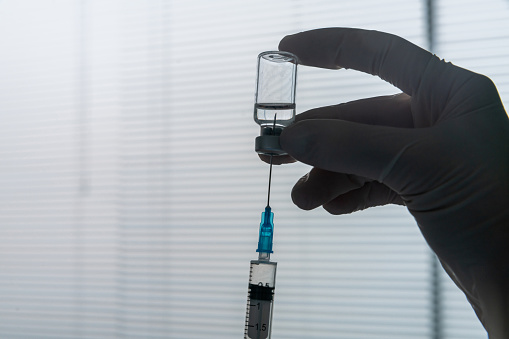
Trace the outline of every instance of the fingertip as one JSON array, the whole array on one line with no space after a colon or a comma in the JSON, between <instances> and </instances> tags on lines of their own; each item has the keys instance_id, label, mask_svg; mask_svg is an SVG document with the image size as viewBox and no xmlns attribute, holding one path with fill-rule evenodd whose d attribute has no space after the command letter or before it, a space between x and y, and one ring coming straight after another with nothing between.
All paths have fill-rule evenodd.
<instances>
[{"instance_id":1,"label":"fingertip","mask_svg":"<svg viewBox=\"0 0 509 339\"><path fill-rule=\"evenodd\" d=\"M327 203L323 205L324 210L326 210L329 214L336 215L340 215L349 214L364 209L359 206L357 201L343 199L342 197L338 197L332 201Z\"/></svg>"},{"instance_id":2,"label":"fingertip","mask_svg":"<svg viewBox=\"0 0 509 339\"><path fill-rule=\"evenodd\" d=\"M279 42L278 49L281 51L290 52L295 54L299 52L299 39L302 35L302 34L306 32L300 32L296 33L287 35L281 39L280 44Z\"/></svg>"},{"instance_id":3,"label":"fingertip","mask_svg":"<svg viewBox=\"0 0 509 339\"><path fill-rule=\"evenodd\" d=\"M288 35L283 38L280 42L278 46L278 50L283 51L291 52L291 41L292 37L296 34L291 34L293 35Z\"/></svg>"},{"instance_id":4,"label":"fingertip","mask_svg":"<svg viewBox=\"0 0 509 339\"><path fill-rule=\"evenodd\" d=\"M321 205L322 204L312 197L315 197L310 193L305 184L309 179L311 173L307 173L307 174L300 178L294 186L291 192L291 197L294 204L301 209L306 210L311 210Z\"/></svg>"},{"instance_id":5,"label":"fingertip","mask_svg":"<svg viewBox=\"0 0 509 339\"><path fill-rule=\"evenodd\" d=\"M282 149L295 159L307 163L302 157L307 154L312 154L312 150L314 143L311 142L312 138L309 137L310 133L310 129L308 125L310 124L310 120L304 121L295 123L284 129L280 137L280 142Z\"/></svg>"},{"instance_id":6,"label":"fingertip","mask_svg":"<svg viewBox=\"0 0 509 339\"><path fill-rule=\"evenodd\" d=\"M275 165L280 165L297 162L296 161L292 156L291 156L287 154L285 155L272 156L272 164ZM264 162L268 164L269 164L271 160L271 156L263 154L258 154L259 158Z\"/></svg>"},{"instance_id":7,"label":"fingertip","mask_svg":"<svg viewBox=\"0 0 509 339\"><path fill-rule=\"evenodd\" d=\"M319 28L321 29L309 30L285 36L280 42L278 47L280 51L290 52L296 55L299 60L299 64L329 69L338 69L342 67L335 64L334 60L328 53L317 53L317 51L328 50L334 47L334 34L332 34L341 28Z\"/></svg>"},{"instance_id":8,"label":"fingertip","mask_svg":"<svg viewBox=\"0 0 509 339\"><path fill-rule=\"evenodd\" d=\"M308 197L307 195L303 194L297 190L292 190L291 197L294 204L301 209L304 210L308 211L314 209L319 206L312 203L312 202Z\"/></svg>"}]
</instances>

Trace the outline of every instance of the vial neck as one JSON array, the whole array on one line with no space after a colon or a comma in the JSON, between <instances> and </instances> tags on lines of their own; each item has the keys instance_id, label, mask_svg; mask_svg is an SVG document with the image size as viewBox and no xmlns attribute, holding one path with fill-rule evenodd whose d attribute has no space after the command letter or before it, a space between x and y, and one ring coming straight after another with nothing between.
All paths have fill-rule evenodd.
<instances>
[{"instance_id":1,"label":"vial neck","mask_svg":"<svg viewBox=\"0 0 509 339\"><path fill-rule=\"evenodd\" d=\"M282 132L284 127L277 125L274 126L271 122L271 124L262 125L260 129L260 135L274 135L279 136Z\"/></svg>"}]
</instances>

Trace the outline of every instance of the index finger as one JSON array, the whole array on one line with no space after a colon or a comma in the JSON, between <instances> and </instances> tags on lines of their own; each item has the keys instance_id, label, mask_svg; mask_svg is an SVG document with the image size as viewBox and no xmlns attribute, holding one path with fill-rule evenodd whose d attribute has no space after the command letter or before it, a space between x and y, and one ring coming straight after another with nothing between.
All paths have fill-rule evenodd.
<instances>
[{"instance_id":1,"label":"index finger","mask_svg":"<svg viewBox=\"0 0 509 339\"><path fill-rule=\"evenodd\" d=\"M418 89L421 77L434 55L402 38L391 34L376 31L348 28L324 28L295 34L287 36L280 42L278 49L291 52L297 55L303 65L332 69L345 68L350 68L378 76L399 88L408 95L413 95Z\"/></svg>"}]
</instances>

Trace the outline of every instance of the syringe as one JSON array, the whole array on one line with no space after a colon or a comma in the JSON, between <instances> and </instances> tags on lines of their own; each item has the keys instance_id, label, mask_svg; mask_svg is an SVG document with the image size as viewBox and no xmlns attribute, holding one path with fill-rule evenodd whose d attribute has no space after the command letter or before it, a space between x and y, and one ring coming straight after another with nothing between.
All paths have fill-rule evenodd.
<instances>
[{"instance_id":1,"label":"syringe","mask_svg":"<svg viewBox=\"0 0 509 339\"><path fill-rule=\"evenodd\" d=\"M277 262L270 262L270 254L272 251L273 213L268 205L262 215L262 220L260 228L260 238L257 251L259 252L258 260L252 260L250 263L250 269L248 293L245 330L245 339L261 339L270 338L274 295Z\"/></svg>"},{"instance_id":2,"label":"syringe","mask_svg":"<svg viewBox=\"0 0 509 339\"><path fill-rule=\"evenodd\" d=\"M250 269L247 304L245 327L245 339L263 339L270 338L271 334L271 328L275 282L277 262L270 262L270 253L273 253L272 249L273 231L274 226L273 221L274 215L269 204L270 198L270 188L272 169L272 155L270 161L269 186L267 204L265 210L262 214L259 233L259 238L257 252L259 253L258 260L252 260L250 263Z\"/></svg>"}]
</instances>

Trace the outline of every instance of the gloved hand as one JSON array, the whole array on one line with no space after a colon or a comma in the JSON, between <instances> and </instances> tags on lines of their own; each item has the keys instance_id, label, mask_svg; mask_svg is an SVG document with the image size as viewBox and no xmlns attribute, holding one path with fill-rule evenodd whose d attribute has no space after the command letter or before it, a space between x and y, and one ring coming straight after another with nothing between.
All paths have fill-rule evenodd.
<instances>
[{"instance_id":1,"label":"gloved hand","mask_svg":"<svg viewBox=\"0 0 509 339\"><path fill-rule=\"evenodd\" d=\"M278 48L297 54L303 65L332 69L350 68L376 75L401 89L403 93L398 95L370 98L333 106L317 108L298 115L295 123L284 130L281 136L281 145L294 159L313 166L311 172L299 180L292 191L292 199L299 208L312 209L322 205L331 214L342 214L390 203L405 205L414 217L424 237L451 278L465 294L492 339L509 338L509 121L495 86L489 78L452 65L399 37L375 31L340 28L330 28L305 32L285 37Z\"/></svg>"}]
</instances>

